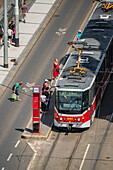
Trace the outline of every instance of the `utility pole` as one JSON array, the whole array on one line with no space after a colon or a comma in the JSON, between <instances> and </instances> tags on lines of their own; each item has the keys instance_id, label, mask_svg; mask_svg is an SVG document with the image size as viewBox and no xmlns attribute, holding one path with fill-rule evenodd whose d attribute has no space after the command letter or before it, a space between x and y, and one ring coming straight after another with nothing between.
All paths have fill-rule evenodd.
<instances>
[{"instance_id":1,"label":"utility pole","mask_svg":"<svg viewBox=\"0 0 113 170\"><path fill-rule=\"evenodd\" d=\"M15 0L15 46L18 47L19 47L19 13L18 0Z\"/></svg>"},{"instance_id":2,"label":"utility pole","mask_svg":"<svg viewBox=\"0 0 113 170\"><path fill-rule=\"evenodd\" d=\"M4 67L7 68L8 68L8 44L7 46L8 41L7 28L7 0L4 0Z\"/></svg>"}]
</instances>

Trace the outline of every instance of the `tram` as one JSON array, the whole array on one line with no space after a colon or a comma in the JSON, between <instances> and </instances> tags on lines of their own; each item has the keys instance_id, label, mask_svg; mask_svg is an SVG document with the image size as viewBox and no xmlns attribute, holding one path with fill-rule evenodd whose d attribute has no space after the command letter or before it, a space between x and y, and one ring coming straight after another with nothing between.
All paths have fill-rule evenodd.
<instances>
[{"instance_id":1,"label":"tram","mask_svg":"<svg viewBox=\"0 0 113 170\"><path fill-rule=\"evenodd\" d=\"M102 98L106 88L109 81L112 70L113 64L113 10L106 11L102 9L103 3L98 3L86 25L81 37L77 42L69 42L68 44L74 48L66 62L56 82L55 89L55 94L54 117L54 126L58 127L73 128L86 128L90 127L94 119L96 112L98 109ZM113 4L113 0L106 2Z\"/></svg>"}]
</instances>

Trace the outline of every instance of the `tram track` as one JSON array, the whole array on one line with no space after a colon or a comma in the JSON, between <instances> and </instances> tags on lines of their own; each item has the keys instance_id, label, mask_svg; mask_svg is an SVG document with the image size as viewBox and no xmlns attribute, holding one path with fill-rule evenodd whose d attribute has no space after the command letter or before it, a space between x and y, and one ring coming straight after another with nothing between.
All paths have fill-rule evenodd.
<instances>
[{"instance_id":1,"label":"tram track","mask_svg":"<svg viewBox=\"0 0 113 170\"><path fill-rule=\"evenodd\" d=\"M57 144L59 137L60 133L59 131L55 140L49 153L43 167L42 170L45 170L49 161L50 158L56 144Z\"/></svg>"},{"instance_id":2,"label":"tram track","mask_svg":"<svg viewBox=\"0 0 113 170\"><path fill-rule=\"evenodd\" d=\"M44 170L49 169L51 165L52 159L54 160L55 158L55 162L57 159L57 161L61 159L62 161L63 159L62 163L65 159L65 165L66 163L65 168L67 170L69 170L72 162L74 158L74 156L76 152L78 146L81 140L83 132L79 133L75 133L75 136L74 133L63 133L60 131L59 131L56 137L50 150L48 154L48 156L47 156L42 169ZM71 141L68 144L67 149L65 149L65 145L63 149L62 147L62 150L58 149L60 150L57 149L60 148L60 145L63 145L61 142L63 142L64 143L64 146L66 142L67 144L67 141ZM59 152L58 156L54 157L56 150L58 154ZM65 143L64 140L61 141L62 138L66 138L66 141ZM60 165L61 166L63 166L59 168L64 168L63 165L64 164ZM64 151L62 155L62 152L60 155L60 151L61 152ZM74 143L73 141L73 137L75 141ZM71 150L70 148L71 144L72 145ZM64 155L64 157L61 156ZM71 151L69 151L70 149ZM68 153L70 152L70 154Z\"/></svg>"},{"instance_id":3,"label":"tram track","mask_svg":"<svg viewBox=\"0 0 113 170\"><path fill-rule=\"evenodd\" d=\"M110 128L111 122L113 119L113 113L112 113L107 126L105 132L101 141L100 146L98 150L98 152L95 160L93 166L92 170L95 170L99 157L102 150L102 148L106 139L108 133Z\"/></svg>"},{"instance_id":4,"label":"tram track","mask_svg":"<svg viewBox=\"0 0 113 170\"><path fill-rule=\"evenodd\" d=\"M82 137L82 133L81 133L79 138L78 138L77 142L76 142L71 155L69 159L68 165L66 169L67 170L69 170L70 167L73 159L73 157L76 151Z\"/></svg>"}]
</instances>

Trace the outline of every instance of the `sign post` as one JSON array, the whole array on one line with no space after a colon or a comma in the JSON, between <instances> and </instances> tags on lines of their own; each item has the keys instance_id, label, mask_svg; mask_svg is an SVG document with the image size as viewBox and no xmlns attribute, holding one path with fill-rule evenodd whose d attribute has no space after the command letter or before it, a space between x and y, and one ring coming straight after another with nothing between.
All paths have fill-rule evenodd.
<instances>
[{"instance_id":1,"label":"sign post","mask_svg":"<svg viewBox=\"0 0 113 170\"><path fill-rule=\"evenodd\" d=\"M40 86L33 86L33 120L32 118L33 126L33 133L40 133Z\"/></svg>"}]
</instances>

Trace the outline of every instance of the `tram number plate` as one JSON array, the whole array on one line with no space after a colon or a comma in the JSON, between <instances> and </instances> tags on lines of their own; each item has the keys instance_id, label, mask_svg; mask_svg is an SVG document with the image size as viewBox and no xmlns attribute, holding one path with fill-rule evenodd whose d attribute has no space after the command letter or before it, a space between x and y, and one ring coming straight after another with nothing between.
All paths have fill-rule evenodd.
<instances>
[{"instance_id":1,"label":"tram number plate","mask_svg":"<svg viewBox=\"0 0 113 170\"><path fill-rule=\"evenodd\" d=\"M67 120L73 120L73 118L67 118Z\"/></svg>"}]
</instances>

